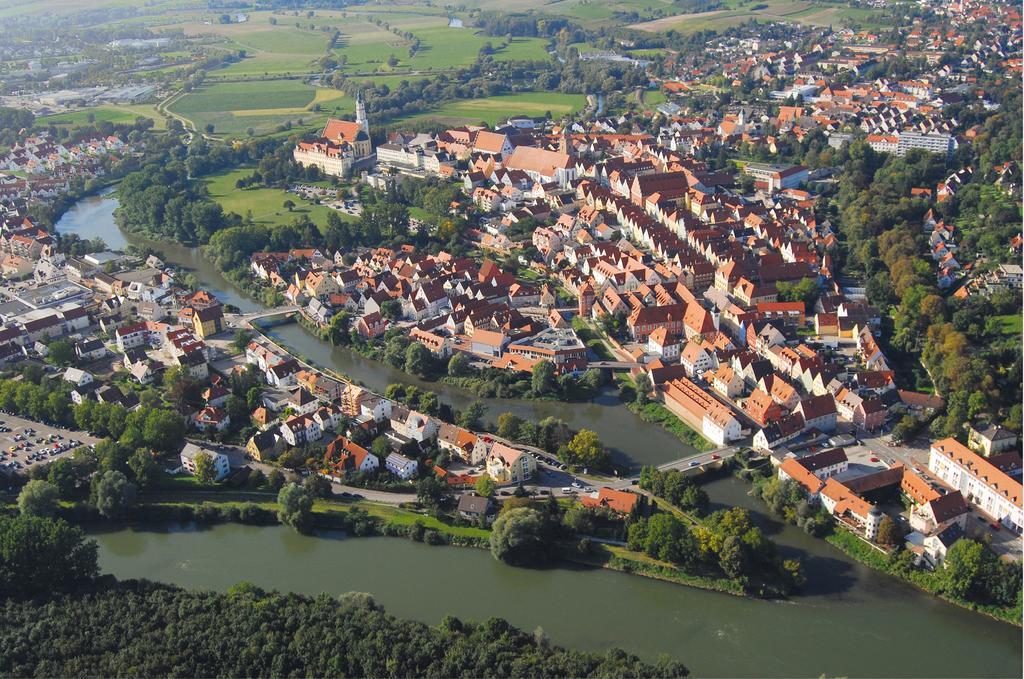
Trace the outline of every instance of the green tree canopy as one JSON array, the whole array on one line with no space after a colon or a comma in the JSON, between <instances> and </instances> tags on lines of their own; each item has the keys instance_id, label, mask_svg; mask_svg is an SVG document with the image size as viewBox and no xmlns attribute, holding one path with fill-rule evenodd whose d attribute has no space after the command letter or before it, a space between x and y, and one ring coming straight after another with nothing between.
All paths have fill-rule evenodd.
<instances>
[{"instance_id":1,"label":"green tree canopy","mask_svg":"<svg viewBox=\"0 0 1024 679\"><path fill-rule=\"evenodd\" d=\"M299 532L307 532L311 526L312 516L313 500L303 487L295 483L288 483L282 487L278 494L278 502L280 506L278 517L281 522L292 527Z\"/></svg>"},{"instance_id":2,"label":"green tree canopy","mask_svg":"<svg viewBox=\"0 0 1024 679\"><path fill-rule=\"evenodd\" d=\"M546 561L549 550L544 536L543 519L539 512L529 507L519 507L500 514L492 529L490 540L491 553L496 558L507 563L523 566L536 565Z\"/></svg>"},{"instance_id":3,"label":"green tree canopy","mask_svg":"<svg viewBox=\"0 0 1024 679\"><path fill-rule=\"evenodd\" d=\"M59 494L57 487L45 480L30 480L22 489L18 496L17 502L20 513L27 516L50 517L55 515L58 508Z\"/></svg>"},{"instance_id":4,"label":"green tree canopy","mask_svg":"<svg viewBox=\"0 0 1024 679\"><path fill-rule=\"evenodd\" d=\"M93 579L98 575L97 547L95 542L86 540L83 531L61 520L53 520L35 516L22 515L15 517L0 517L0 594L7 596L28 596L70 588Z\"/></svg>"}]
</instances>

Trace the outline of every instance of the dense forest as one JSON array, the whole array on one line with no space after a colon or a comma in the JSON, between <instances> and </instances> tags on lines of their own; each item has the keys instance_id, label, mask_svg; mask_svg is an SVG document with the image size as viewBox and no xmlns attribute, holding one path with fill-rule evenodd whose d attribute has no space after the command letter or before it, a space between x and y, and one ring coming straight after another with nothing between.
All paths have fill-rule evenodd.
<instances>
[{"instance_id":1,"label":"dense forest","mask_svg":"<svg viewBox=\"0 0 1024 679\"><path fill-rule=\"evenodd\" d=\"M398 619L384 612L368 594L348 593L336 598L323 594L314 598L265 591L243 582L223 594L190 591L141 581L115 582L112 577L97 578L97 549L81 530L59 521L24 516L0 519L0 591L7 596L0 617L0 676L16 676L550 676L681 677L689 673L683 664L665 659L652 665L614 648L602 654L577 652L550 645L540 628L531 636L496 618L474 625L447 615L437 627Z\"/></svg>"}]
</instances>

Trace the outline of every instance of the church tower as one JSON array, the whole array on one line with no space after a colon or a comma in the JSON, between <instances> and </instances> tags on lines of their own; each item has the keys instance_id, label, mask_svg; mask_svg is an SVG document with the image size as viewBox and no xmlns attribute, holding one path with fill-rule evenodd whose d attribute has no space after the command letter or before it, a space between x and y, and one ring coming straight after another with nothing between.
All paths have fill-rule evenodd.
<instances>
[{"instance_id":1,"label":"church tower","mask_svg":"<svg viewBox=\"0 0 1024 679\"><path fill-rule=\"evenodd\" d=\"M365 133L369 134L368 123L365 107L361 92L357 94L355 112L355 122L361 126Z\"/></svg>"}]
</instances>

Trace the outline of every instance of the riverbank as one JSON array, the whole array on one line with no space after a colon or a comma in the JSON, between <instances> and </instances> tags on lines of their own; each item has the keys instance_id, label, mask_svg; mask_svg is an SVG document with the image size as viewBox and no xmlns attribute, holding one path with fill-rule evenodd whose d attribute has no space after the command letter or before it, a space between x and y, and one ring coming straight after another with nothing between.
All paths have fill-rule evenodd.
<instances>
[{"instance_id":1,"label":"riverbank","mask_svg":"<svg viewBox=\"0 0 1024 679\"><path fill-rule=\"evenodd\" d=\"M166 524L209 526L224 524L255 526L283 526L278 517L279 506L274 493L268 491L209 488L181 488L173 490L144 491L130 518L120 521L105 520L84 502L62 502L59 514L65 520L92 530L124 526L134 528ZM453 523L427 511L360 500L317 499L313 502L310 538L339 531L351 537L399 537L430 545L490 549L490 530L461 521ZM685 572L670 564L614 544L608 544L583 535L576 539L558 540L554 552L560 561L604 569L713 592L754 599L762 598L744 590L741 584L734 580ZM10 498L2 510L9 515L17 514L16 503ZM585 550L580 549L581 542L587 545Z\"/></svg>"},{"instance_id":2,"label":"riverbank","mask_svg":"<svg viewBox=\"0 0 1024 679\"><path fill-rule=\"evenodd\" d=\"M1016 606L1002 606L980 603L952 595L945 591L944 570L932 571L914 566L912 554L899 547L890 553L883 552L833 520L819 533L821 540L862 565L897 579L934 598L1017 627L1022 627L1022 610L1019 595ZM738 473L734 477L748 483L752 489L754 477L746 478ZM751 496L767 510L767 506L754 491ZM787 525L794 525L790 520Z\"/></svg>"},{"instance_id":3,"label":"riverbank","mask_svg":"<svg viewBox=\"0 0 1024 679\"><path fill-rule=\"evenodd\" d=\"M834 526L831 533L825 536L824 540L848 556L873 569L903 580L923 592L954 605L1018 627L1022 627L1022 609L1020 603L1014 607L1004 607L979 603L952 596L942 590L941 576L939 572L918 569L899 561L897 554L886 555L871 547L858 537L842 527Z\"/></svg>"},{"instance_id":4,"label":"riverbank","mask_svg":"<svg viewBox=\"0 0 1024 679\"><path fill-rule=\"evenodd\" d=\"M499 615L523 630L542 628L552 643L601 653L616 645L651 662L666 654L687 663L697 677L821 676L956 677L1011 677L1021 675L1019 631L935 600L881 573L813 553L804 555L816 587L785 602L733 596L562 560L541 568L514 568L497 561L484 549L437 549L420 542L369 537L354 541L338 531L324 531L311 538L282 526L152 524L135 528L94 531L103 571L121 578L146 578L194 589L227 592L241 579L266 589L336 596L348 591L367 591L393 615L437 626L448 613L464 620L483 620ZM802 643L801 654L777 652ZM718 492L731 489L731 481L718 481ZM819 541L809 546L839 554ZM928 648L928 653L908 653L907 648Z\"/></svg>"}]
</instances>

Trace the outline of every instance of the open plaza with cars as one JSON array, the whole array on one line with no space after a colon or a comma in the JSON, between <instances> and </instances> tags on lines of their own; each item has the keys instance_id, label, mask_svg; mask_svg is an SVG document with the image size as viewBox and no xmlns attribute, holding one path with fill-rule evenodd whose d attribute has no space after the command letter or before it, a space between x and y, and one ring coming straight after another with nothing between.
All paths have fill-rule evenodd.
<instances>
[{"instance_id":1,"label":"open plaza with cars","mask_svg":"<svg viewBox=\"0 0 1024 679\"><path fill-rule=\"evenodd\" d=\"M86 433L44 424L9 414L5 412L0 412L0 468L15 471L19 470L24 471L37 464L71 454L80 446L94 446L99 440Z\"/></svg>"}]
</instances>

